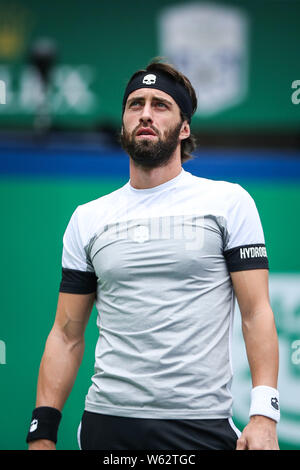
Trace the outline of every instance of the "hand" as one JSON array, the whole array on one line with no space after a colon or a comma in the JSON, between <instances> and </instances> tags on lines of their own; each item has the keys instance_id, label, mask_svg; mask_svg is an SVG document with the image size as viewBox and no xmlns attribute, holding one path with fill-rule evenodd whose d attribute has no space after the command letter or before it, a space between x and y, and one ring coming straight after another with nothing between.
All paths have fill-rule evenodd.
<instances>
[{"instance_id":1,"label":"hand","mask_svg":"<svg viewBox=\"0 0 300 470\"><path fill-rule=\"evenodd\" d=\"M249 423L244 429L240 437L237 442L236 450L279 450L278 439L277 441L276 425L275 421L267 417L259 415L251 416Z\"/></svg>"},{"instance_id":2,"label":"hand","mask_svg":"<svg viewBox=\"0 0 300 470\"><path fill-rule=\"evenodd\" d=\"M50 440L44 439L39 439L37 440L36 440L29 442L28 450L56 450L56 446L54 442Z\"/></svg>"}]
</instances>

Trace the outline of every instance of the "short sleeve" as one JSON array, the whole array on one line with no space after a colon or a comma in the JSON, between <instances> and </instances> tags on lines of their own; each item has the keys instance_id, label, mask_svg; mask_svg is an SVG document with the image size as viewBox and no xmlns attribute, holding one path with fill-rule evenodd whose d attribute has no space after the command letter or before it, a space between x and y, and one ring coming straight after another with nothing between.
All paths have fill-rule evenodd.
<instances>
[{"instance_id":1,"label":"short sleeve","mask_svg":"<svg viewBox=\"0 0 300 470\"><path fill-rule=\"evenodd\" d=\"M60 292L64 292L82 294L86 294L94 292L97 290L97 279L92 265L86 253L84 245L85 245L80 232L78 207L73 214L67 226L63 239L62 268L62 277L59 290Z\"/></svg>"},{"instance_id":2,"label":"short sleeve","mask_svg":"<svg viewBox=\"0 0 300 470\"><path fill-rule=\"evenodd\" d=\"M224 254L229 272L239 271L253 269L269 269L269 265L268 260L263 230L259 214L255 202L248 192L239 185L236 185L237 192L235 201L231 207L228 215L226 240L224 246Z\"/></svg>"}]
</instances>

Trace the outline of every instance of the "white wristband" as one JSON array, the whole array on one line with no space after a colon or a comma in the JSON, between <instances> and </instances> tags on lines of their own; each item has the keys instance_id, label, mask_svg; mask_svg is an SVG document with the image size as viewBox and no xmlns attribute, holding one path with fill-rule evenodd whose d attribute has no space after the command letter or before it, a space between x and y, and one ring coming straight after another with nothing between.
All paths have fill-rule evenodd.
<instances>
[{"instance_id":1,"label":"white wristband","mask_svg":"<svg viewBox=\"0 0 300 470\"><path fill-rule=\"evenodd\" d=\"M249 414L250 417L254 415L262 415L270 418L279 423L280 418L279 393L277 389L267 386L261 385L253 388L251 392L251 404Z\"/></svg>"}]
</instances>

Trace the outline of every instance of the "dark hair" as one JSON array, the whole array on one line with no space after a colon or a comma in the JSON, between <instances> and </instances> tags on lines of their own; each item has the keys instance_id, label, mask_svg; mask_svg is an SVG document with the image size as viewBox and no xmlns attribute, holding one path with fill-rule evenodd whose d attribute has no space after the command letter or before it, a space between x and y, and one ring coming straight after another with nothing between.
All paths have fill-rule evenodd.
<instances>
[{"instance_id":1,"label":"dark hair","mask_svg":"<svg viewBox=\"0 0 300 470\"><path fill-rule=\"evenodd\" d=\"M195 91L191 83L187 77L176 69L173 65L162 61L163 59L159 57L152 59L152 61L147 65L146 69L141 69L134 73L130 79L130 81L137 75L143 72L163 72L168 75L169 75L176 81L183 85L186 89L191 97L192 103L193 108L192 115L194 114L197 108L197 99ZM197 148L196 139L191 133L188 138L181 141L181 162L183 163L193 158L194 157L190 154ZM186 116L180 111L182 122L185 120L189 121L188 117Z\"/></svg>"}]
</instances>

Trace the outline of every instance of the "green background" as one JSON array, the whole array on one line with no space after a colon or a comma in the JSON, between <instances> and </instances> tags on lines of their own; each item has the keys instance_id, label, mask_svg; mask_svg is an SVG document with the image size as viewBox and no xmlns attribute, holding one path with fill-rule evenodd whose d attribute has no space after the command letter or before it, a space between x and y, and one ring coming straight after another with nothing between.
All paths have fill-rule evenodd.
<instances>
[{"instance_id":1,"label":"green background","mask_svg":"<svg viewBox=\"0 0 300 470\"><path fill-rule=\"evenodd\" d=\"M97 151L103 152L100 136L93 134L93 142L87 144L98 148L90 158L79 136L79 131L103 128L119 129L122 94L127 80L136 69L145 66L149 60L160 53L158 18L163 9L177 5L188 5L190 1L154 0L147 2L141 0L105 2L101 0L77 1L71 0L44 2L37 0L0 0L0 79L8 79L7 105L0 105L0 204L1 223L0 241L2 266L1 273L0 352L0 449L26 449L25 438L34 406L39 365L47 336L54 321L61 271L62 237L72 213L77 206L117 189L129 179L120 159L107 159L105 171L95 164ZM292 153L282 145L275 153L273 140L268 139L267 163L260 167L261 151L255 147L252 156L239 149L234 162L209 154L203 169L210 168L208 176L201 172L201 157L199 161L201 176L228 180L227 167L237 168L232 180L244 186L255 199L263 223L270 265L270 274L300 275L299 235L300 231L300 188L299 151L300 106L292 103L292 82L300 79L299 40L300 0L223 0L215 3L222 6L237 7L247 15L249 20L248 69L248 92L242 101L209 117L194 117L191 130L199 131L201 148L201 132L211 133L213 145L222 153L217 136L228 132L237 135L249 132L261 142L270 130L274 137L290 133L294 136ZM93 75L88 86L94 97L94 109L80 113L62 106L59 112L52 114L54 129L75 130L72 136L61 135L52 155L44 160L42 152L53 145L52 134L40 142L40 154L35 153L39 145L31 133L35 114L20 108L21 84L28 67L28 52L35 41L42 37L55 39L59 51L56 69L76 70L86 64ZM95 309L87 326L85 355L74 387L64 409L58 444L58 449L77 449L76 431L83 411L85 398L93 371L94 351L98 334ZM299 378L300 364L291 366L291 359L284 356L281 367ZM52 104L62 91L52 81L48 101ZM293 409L290 417L299 424L298 446L300 450L300 409ZM284 308L273 308L278 325L285 325L280 319L286 314ZM300 298L292 313L296 326L300 317ZM280 437L281 449L295 448L295 444ZM16 131L25 126L29 134L12 133L7 137L6 130ZM249 178L243 164L247 158L252 160ZM288 339L300 339L300 327ZM283 175L278 168L278 159L283 163ZM288 392L293 395L299 392L292 388ZM247 423L235 421L241 428ZM237 138L235 148L243 143ZM295 174L290 163L294 158ZM5 348L5 364L3 360L3 344Z\"/></svg>"},{"instance_id":2,"label":"green background","mask_svg":"<svg viewBox=\"0 0 300 470\"><path fill-rule=\"evenodd\" d=\"M128 179L89 179L79 178L65 180L46 178L35 179L31 178L3 177L0 184L1 216L4 223L1 232L2 262L1 279L2 293L0 338L6 342L6 365L0 365L1 383L0 412L1 416L0 435L0 449L26 449L25 439L30 419L30 415L35 403L36 383L40 361L46 339L54 320L61 269L62 237L70 216L77 205L89 201L120 187ZM263 223L270 262L270 272L300 272L300 252L295 249L299 244L300 221L295 215L300 213L300 188L298 183L260 183L244 180L238 180L255 199ZM77 449L76 432L84 406L84 398L90 384L90 378L93 372L94 350L98 333L96 326L96 313L94 309L86 333L86 348L84 358L74 387L63 411L63 418L59 433L58 449ZM281 442L281 448L290 448L289 442Z\"/></svg>"}]
</instances>

